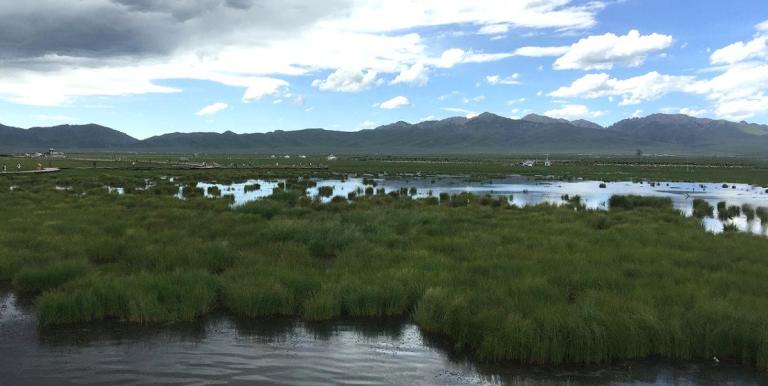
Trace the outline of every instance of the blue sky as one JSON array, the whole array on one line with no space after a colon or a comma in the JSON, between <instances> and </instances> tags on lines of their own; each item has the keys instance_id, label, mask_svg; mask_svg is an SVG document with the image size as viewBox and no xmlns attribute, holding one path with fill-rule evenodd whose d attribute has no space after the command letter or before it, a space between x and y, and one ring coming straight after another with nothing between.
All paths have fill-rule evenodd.
<instances>
[{"instance_id":1,"label":"blue sky","mask_svg":"<svg viewBox=\"0 0 768 386\"><path fill-rule=\"evenodd\" d=\"M85 0L77 3L57 0L25 6L0 6L2 19L31 23L24 33L4 34L0 26L0 47L15 47L0 56L0 123L21 127L96 122L141 138L172 132L210 131L261 132L318 127L336 130L360 130L401 120L413 122L488 111L515 119L531 113L609 124L621 119L660 112L768 123L768 5L759 0L721 1L665 0L583 1L554 0L486 1L365 1L339 0L320 2L295 0L265 1L256 5L249 0L189 0L185 2L144 1L140 7L125 0ZM88 23L97 13L115 22L114 28ZM83 26L75 32L59 33L66 24ZM43 11L53 16L47 22L32 18Z\"/></svg>"}]
</instances>

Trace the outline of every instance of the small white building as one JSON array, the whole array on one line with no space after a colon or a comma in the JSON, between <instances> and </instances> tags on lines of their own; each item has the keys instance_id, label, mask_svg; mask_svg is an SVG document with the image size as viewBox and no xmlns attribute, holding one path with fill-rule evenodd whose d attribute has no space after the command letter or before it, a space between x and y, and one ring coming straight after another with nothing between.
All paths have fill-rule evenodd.
<instances>
[{"instance_id":1,"label":"small white building","mask_svg":"<svg viewBox=\"0 0 768 386\"><path fill-rule=\"evenodd\" d=\"M534 160L526 160L522 162L521 161L520 166L527 167L531 167L535 166L536 161Z\"/></svg>"},{"instance_id":2,"label":"small white building","mask_svg":"<svg viewBox=\"0 0 768 386\"><path fill-rule=\"evenodd\" d=\"M546 158L544 162L544 165L545 167L549 167L553 164L552 163L549 158L547 153L547 155Z\"/></svg>"},{"instance_id":3,"label":"small white building","mask_svg":"<svg viewBox=\"0 0 768 386\"><path fill-rule=\"evenodd\" d=\"M289 159L292 157L290 155L284 155L284 157L282 158Z\"/></svg>"},{"instance_id":4,"label":"small white building","mask_svg":"<svg viewBox=\"0 0 768 386\"><path fill-rule=\"evenodd\" d=\"M55 149L51 148L47 151L49 152L44 153L44 157L49 158L56 158L60 159L62 158L66 158L65 153L63 152L56 151Z\"/></svg>"},{"instance_id":5,"label":"small white building","mask_svg":"<svg viewBox=\"0 0 768 386\"><path fill-rule=\"evenodd\" d=\"M329 161L333 161L337 160L337 157L335 155L331 154L325 158Z\"/></svg>"}]
</instances>

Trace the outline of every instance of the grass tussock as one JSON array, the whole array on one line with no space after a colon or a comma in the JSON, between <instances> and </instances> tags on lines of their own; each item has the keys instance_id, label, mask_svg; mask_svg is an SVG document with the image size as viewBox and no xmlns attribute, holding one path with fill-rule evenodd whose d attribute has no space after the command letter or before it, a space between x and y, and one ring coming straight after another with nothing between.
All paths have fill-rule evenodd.
<instances>
[{"instance_id":1,"label":"grass tussock","mask_svg":"<svg viewBox=\"0 0 768 386\"><path fill-rule=\"evenodd\" d=\"M249 184L244 186L244 192L246 193L255 191L259 191L261 189L261 185L257 183L253 184Z\"/></svg>"},{"instance_id":2,"label":"grass tussock","mask_svg":"<svg viewBox=\"0 0 768 386\"><path fill-rule=\"evenodd\" d=\"M94 274L69 284L57 290L47 292L40 296L37 302L40 323L44 325L110 319L144 323L189 320L209 312L215 305L217 297L217 281L210 274L200 271L179 272L164 274L143 273L124 277L113 277L106 275Z\"/></svg>"},{"instance_id":3,"label":"grass tussock","mask_svg":"<svg viewBox=\"0 0 768 386\"><path fill-rule=\"evenodd\" d=\"M756 216L760 219L762 224L768 224L768 208L762 207L758 207L756 210Z\"/></svg>"},{"instance_id":4,"label":"grass tussock","mask_svg":"<svg viewBox=\"0 0 768 386\"><path fill-rule=\"evenodd\" d=\"M708 217L714 217L714 209L707 201L702 199L697 198L693 200L693 216L699 219L702 219Z\"/></svg>"},{"instance_id":5,"label":"grass tussock","mask_svg":"<svg viewBox=\"0 0 768 386\"><path fill-rule=\"evenodd\" d=\"M747 204L743 204L741 207L741 213L743 213L746 217L748 221L750 221L754 220L756 216L756 212L754 208L751 205Z\"/></svg>"},{"instance_id":6,"label":"grass tussock","mask_svg":"<svg viewBox=\"0 0 768 386\"><path fill-rule=\"evenodd\" d=\"M320 186L322 187L318 187L318 195L321 197L330 197L333 195L334 189L332 186Z\"/></svg>"}]
</instances>

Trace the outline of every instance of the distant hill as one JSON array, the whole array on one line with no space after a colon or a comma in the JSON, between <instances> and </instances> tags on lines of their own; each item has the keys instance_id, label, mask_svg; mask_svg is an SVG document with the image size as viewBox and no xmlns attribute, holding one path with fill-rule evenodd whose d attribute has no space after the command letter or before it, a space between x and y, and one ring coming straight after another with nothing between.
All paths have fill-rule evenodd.
<instances>
[{"instance_id":1,"label":"distant hill","mask_svg":"<svg viewBox=\"0 0 768 386\"><path fill-rule=\"evenodd\" d=\"M690 148L705 148L735 152L753 150L759 150L755 146L763 146L767 143L765 134L768 133L768 126L702 118L696 118L680 114L655 114L642 118L625 119L612 125L609 129L652 141L678 145Z\"/></svg>"},{"instance_id":2,"label":"distant hill","mask_svg":"<svg viewBox=\"0 0 768 386\"><path fill-rule=\"evenodd\" d=\"M94 124L74 126L67 125L45 128L20 129L0 125L0 151L42 151L51 147L63 150L166 152L218 152L277 153L281 152L330 153L404 154L545 152L556 153L633 153L637 148L647 152L689 154L740 154L768 156L768 126L728 121L696 118L683 115L654 114L644 118L626 119L605 128L595 123L584 120L571 121L538 115L529 115L521 119L510 119L487 112L473 118L456 117L413 124L401 121L368 130L346 132L317 129L246 134L225 133L174 133L138 140L118 131Z\"/></svg>"},{"instance_id":3,"label":"distant hill","mask_svg":"<svg viewBox=\"0 0 768 386\"><path fill-rule=\"evenodd\" d=\"M117 130L94 124L85 125L63 125L51 127L35 127L28 129L22 129L0 125L0 150L27 151L42 151L50 148L63 149L98 150L118 150L127 148L138 143L140 141Z\"/></svg>"}]
</instances>

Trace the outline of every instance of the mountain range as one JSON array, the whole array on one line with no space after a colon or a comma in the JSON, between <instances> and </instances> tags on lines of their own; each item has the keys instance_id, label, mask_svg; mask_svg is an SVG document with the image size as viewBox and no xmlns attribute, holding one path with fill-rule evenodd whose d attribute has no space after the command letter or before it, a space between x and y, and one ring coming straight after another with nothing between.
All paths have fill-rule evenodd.
<instances>
[{"instance_id":1,"label":"mountain range","mask_svg":"<svg viewBox=\"0 0 768 386\"><path fill-rule=\"evenodd\" d=\"M489 113L484 113L472 118L456 117L413 124L402 121L367 130L349 132L315 129L288 131L279 130L267 133L237 134L229 131L222 133L170 133L139 140L119 131L95 124L29 128L24 129L0 125L0 151L9 152L43 151L52 148L65 151L98 151L248 153L273 153L294 152L309 153L402 154L468 154L472 153L501 154L530 152L627 154L640 149L647 153L768 156L768 125L763 125L692 117L678 114L655 114L642 118L626 119L607 127L585 120L570 121L532 114L520 119L512 119Z\"/></svg>"}]
</instances>

